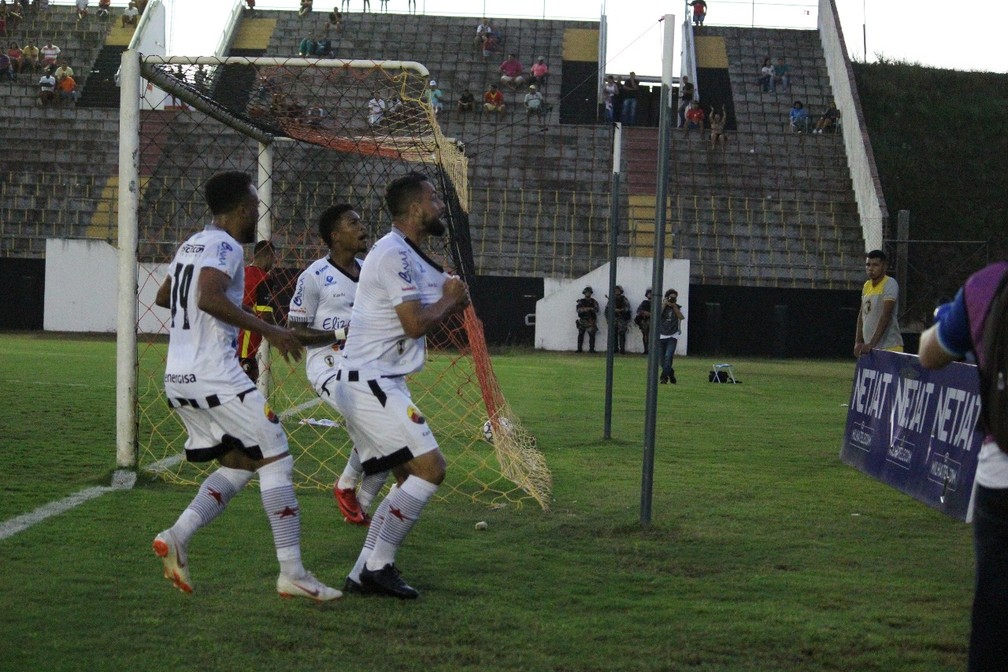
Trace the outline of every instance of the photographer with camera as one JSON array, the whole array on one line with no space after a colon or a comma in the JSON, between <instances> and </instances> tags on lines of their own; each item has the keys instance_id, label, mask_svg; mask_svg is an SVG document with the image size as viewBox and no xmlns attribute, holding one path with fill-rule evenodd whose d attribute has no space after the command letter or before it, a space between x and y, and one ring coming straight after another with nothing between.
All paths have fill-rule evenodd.
<instances>
[{"instance_id":1,"label":"photographer with camera","mask_svg":"<svg viewBox=\"0 0 1008 672\"><path fill-rule=\"evenodd\" d=\"M589 285L583 291L583 298L577 300L576 305L577 318L576 323L578 331L577 352L583 352L583 345L584 337L587 331L589 342L589 352L594 353L597 329L597 317L600 309L597 301L592 297L593 291Z\"/></svg>"},{"instance_id":2,"label":"photographer with camera","mask_svg":"<svg viewBox=\"0 0 1008 672\"><path fill-rule=\"evenodd\" d=\"M660 384L677 384L672 363L677 344L677 337L681 332L681 323L685 318L677 301L678 295L677 290L670 289L665 292L662 305L659 329L662 369L660 379Z\"/></svg>"}]
</instances>

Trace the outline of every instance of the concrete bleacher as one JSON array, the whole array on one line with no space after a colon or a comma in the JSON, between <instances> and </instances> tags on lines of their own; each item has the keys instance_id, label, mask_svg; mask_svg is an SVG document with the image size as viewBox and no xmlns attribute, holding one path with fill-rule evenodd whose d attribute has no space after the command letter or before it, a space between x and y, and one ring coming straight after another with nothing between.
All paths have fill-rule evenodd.
<instances>
[{"instance_id":1,"label":"concrete bleacher","mask_svg":"<svg viewBox=\"0 0 1008 672\"><path fill-rule=\"evenodd\" d=\"M491 275L577 277L609 259L611 130L605 125L559 123L559 91L566 30L593 27L596 23L510 19L498 23L506 38L500 53L485 61L473 44L475 18L353 14L346 17L341 35L329 34L337 57L412 60L425 64L446 94L445 111L438 120L446 136L463 142L469 160L470 222L477 273ZM709 134L686 136L674 131L670 171L669 256L692 259L692 283L848 289L860 280L863 240L840 135L795 135L786 126L792 100L802 99L815 117L832 99L816 32L707 27L704 34L724 37L733 105L730 141L725 150L709 150ZM8 125L0 133L0 256L42 256L46 236L91 237L115 241L118 117L116 109L42 109L34 106L37 77L11 85L0 85L0 114L28 109L46 132L41 144L38 129ZM147 111L147 150L142 162L141 257L165 256L182 231L156 232L158 225L188 226L206 216L197 185L222 165L255 171L255 143L217 125L208 144L200 112ZM311 163L316 171L279 178L274 188L276 199L288 198L291 207L277 207L276 230L297 225L295 201L310 209L339 197L357 199L371 221L386 221L378 194L359 195L366 187L344 161L320 148L283 146L276 165ZM624 128L624 181L620 201L618 255L650 256L654 230L657 130L645 127ZM454 111L454 102L466 87L477 96L498 77L497 67L504 54L513 50L527 67L540 54L551 64L551 80L545 96L553 108L543 125L527 122L519 93L506 92L510 110L502 116ZM326 14L259 10L253 19L245 14L231 53L293 57L302 37L323 34ZM109 27L94 20L78 28L72 7L57 6L44 24L77 70L87 72L108 39ZM785 55L793 71L791 93L762 93L756 77L763 57ZM157 195L182 191L191 196L162 205Z\"/></svg>"},{"instance_id":2,"label":"concrete bleacher","mask_svg":"<svg viewBox=\"0 0 1008 672\"><path fill-rule=\"evenodd\" d=\"M437 118L446 136L463 142L469 159L471 202L470 221L477 271L484 274L517 275L537 274L546 269L555 274L581 274L606 261L607 251L610 132L606 126L559 125L559 95L566 30L598 27L596 22L511 19L494 22L505 38L499 52L486 59L474 44L476 18L429 16L391 17L375 14L346 14L341 33L325 32L326 14L319 11L301 18L297 12L256 12L254 19L245 14L232 53L247 55L295 56L302 37L330 37L335 57L383 60L411 60L424 64L445 94L445 111ZM544 121L528 121L522 102L525 91L504 91L508 110L502 115L457 112L453 106L463 91L470 90L479 101L490 84L499 82L498 65L510 51L516 53L527 70L538 56L544 56L550 66L550 80L545 88L546 102L552 106ZM541 198L545 206L530 207L532 198ZM552 258L542 259L544 249Z\"/></svg>"},{"instance_id":3,"label":"concrete bleacher","mask_svg":"<svg viewBox=\"0 0 1008 672\"><path fill-rule=\"evenodd\" d=\"M815 120L833 98L816 31L704 27L704 35L724 37L733 118L727 148L710 149L710 132L685 134L680 128L673 131L669 174L668 257L690 258L692 281L700 284L810 288L850 288L862 280L863 236L840 134L796 134L789 128L788 115L794 100L802 100ZM657 129L629 128L625 133L631 254L650 256L653 242L657 151ZM759 68L765 57L785 56L792 73L791 92L763 92L758 82ZM699 94L703 105L720 104L724 92L705 92L701 83Z\"/></svg>"}]
</instances>

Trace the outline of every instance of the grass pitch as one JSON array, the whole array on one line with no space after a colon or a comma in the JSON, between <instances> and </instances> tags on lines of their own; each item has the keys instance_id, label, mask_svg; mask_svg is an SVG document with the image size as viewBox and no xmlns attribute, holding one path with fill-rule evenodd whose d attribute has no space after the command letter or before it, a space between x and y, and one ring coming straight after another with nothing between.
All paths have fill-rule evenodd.
<instances>
[{"instance_id":1,"label":"grass pitch","mask_svg":"<svg viewBox=\"0 0 1008 672\"><path fill-rule=\"evenodd\" d=\"M732 360L741 386L708 384L709 359L678 358L676 386L660 386L652 525L639 525L645 362L640 355L616 358L612 439L602 439L605 358L585 355L508 352L495 355L494 367L513 408L537 438L554 474L554 500L549 514L529 506L492 510L454 499L433 502L398 556L405 577L423 593L416 603L349 597L331 606L279 600L274 589L277 565L256 488L248 487L214 523L197 534L189 549L196 594L183 596L165 581L149 545L155 533L170 525L195 492L141 476L134 490L111 493L0 541L0 670L463 670L568 671L645 670L774 671L783 670L934 671L965 668L973 567L969 528L841 464L838 456L854 362ZM0 522L93 485L107 485L114 467L114 343L104 340L0 335L0 375L4 412L0 417ZM340 586L363 540L363 530L343 524L327 493L302 491L304 561L322 580Z\"/></svg>"}]
</instances>

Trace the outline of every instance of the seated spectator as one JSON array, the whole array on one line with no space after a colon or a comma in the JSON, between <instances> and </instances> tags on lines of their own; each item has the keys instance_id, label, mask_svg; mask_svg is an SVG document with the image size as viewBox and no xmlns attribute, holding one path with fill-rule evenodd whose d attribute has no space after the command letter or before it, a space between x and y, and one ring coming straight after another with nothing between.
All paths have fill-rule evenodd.
<instances>
[{"instance_id":1,"label":"seated spectator","mask_svg":"<svg viewBox=\"0 0 1008 672\"><path fill-rule=\"evenodd\" d=\"M68 76L72 77L74 73L73 69L70 67L65 59L60 59L58 67L54 70L54 75L57 79L57 83L63 78Z\"/></svg>"},{"instance_id":2,"label":"seated spectator","mask_svg":"<svg viewBox=\"0 0 1008 672\"><path fill-rule=\"evenodd\" d=\"M516 90L525 83L525 79L523 75L523 67L515 54L511 53L499 67L500 77L501 84L507 86L513 90Z\"/></svg>"},{"instance_id":3,"label":"seated spectator","mask_svg":"<svg viewBox=\"0 0 1008 672\"><path fill-rule=\"evenodd\" d=\"M836 130L840 115L839 111L835 102L831 102L829 107L820 117L816 122L813 131L816 134L821 134L825 132L834 133Z\"/></svg>"},{"instance_id":4,"label":"seated spectator","mask_svg":"<svg viewBox=\"0 0 1008 672\"><path fill-rule=\"evenodd\" d=\"M544 99L542 93L537 88L535 84L529 86L528 91L524 97L524 104L527 114L527 118L529 121L534 114L542 119L544 111Z\"/></svg>"},{"instance_id":5,"label":"seated spectator","mask_svg":"<svg viewBox=\"0 0 1008 672\"><path fill-rule=\"evenodd\" d=\"M801 101L795 101L790 112L790 122L791 130L800 133L804 133L808 131L809 122L808 113Z\"/></svg>"},{"instance_id":6,"label":"seated spectator","mask_svg":"<svg viewBox=\"0 0 1008 672\"><path fill-rule=\"evenodd\" d=\"M443 104L442 100L443 96L443 92L438 88L436 80L430 80L429 87L425 92L425 98L433 109L435 116L437 116L443 109Z\"/></svg>"},{"instance_id":7,"label":"seated spectator","mask_svg":"<svg viewBox=\"0 0 1008 672\"><path fill-rule=\"evenodd\" d=\"M9 57L5 52L0 51L0 82L4 81L11 82L16 81L16 76Z\"/></svg>"},{"instance_id":8,"label":"seated spectator","mask_svg":"<svg viewBox=\"0 0 1008 672\"><path fill-rule=\"evenodd\" d=\"M760 70L760 75L758 81L763 92L770 92L773 76L773 68L770 57L764 59L763 64Z\"/></svg>"},{"instance_id":9,"label":"seated spectator","mask_svg":"<svg viewBox=\"0 0 1008 672\"><path fill-rule=\"evenodd\" d=\"M457 110L460 112L470 112L474 110L475 102L474 96L469 90L465 90L461 95L457 103Z\"/></svg>"},{"instance_id":10,"label":"seated spectator","mask_svg":"<svg viewBox=\"0 0 1008 672\"><path fill-rule=\"evenodd\" d=\"M7 55L10 60L12 70L15 75L20 73L22 68L22 51L16 42L11 42L7 51Z\"/></svg>"},{"instance_id":11,"label":"seated spectator","mask_svg":"<svg viewBox=\"0 0 1008 672\"><path fill-rule=\"evenodd\" d=\"M331 29L338 34L342 32L342 14L338 7L334 6L333 11L327 16L326 32L328 33Z\"/></svg>"},{"instance_id":12,"label":"seated spectator","mask_svg":"<svg viewBox=\"0 0 1008 672\"><path fill-rule=\"evenodd\" d=\"M785 93L790 91L790 85L789 66L785 63L785 59L782 57L777 59L777 63L773 67L773 72L771 84L771 91L776 92L778 82L782 84L782 89Z\"/></svg>"},{"instance_id":13,"label":"seated spectator","mask_svg":"<svg viewBox=\"0 0 1008 672\"><path fill-rule=\"evenodd\" d=\"M125 28L128 26L136 27L138 22L139 15L139 11L134 0L130 0L129 4L122 14L121 21L121 27Z\"/></svg>"},{"instance_id":14,"label":"seated spectator","mask_svg":"<svg viewBox=\"0 0 1008 672\"><path fill-rule=\"evenodd\" d=\"M375 91L372 98L368 102L368 122L370 126L374 127L381 124L386 110L386 104L379 92Z\"/></svg>"},{"instance_id":15,"label":"seated spectator","mask_svg":"<svg viewBox=\"0 0 1008 672\"><path fill-rule=\"evenodd\" d=\"M98 19L108 19L110 16L111 0L99 0L98 4L97 15Z\"/></svg>"},{"instance_id":16,"label":"seated spectator","mask_svg":"<svg viewBox=\"0 0 1008 672\"><path fill-rule=\"evenodd\" d=\"M543 89L546 83L549 69L544 56L539 56L534 64L530 67L531 75L529 82L531 84L535 84L539 90Z\"/></svg>"},{"instance_id":17,"label":"seated spectator","mask_svg":"<svg viewBox=\"0 0 1008 672\"><path fill-rule=\"evenodd\" d=\"M692 100L685 113L685 123L683 127L684 135L688 135L690 130L698 130L702 133L704 126L705 113L698 100Z\"/></svg>"},{"instance_id":18,"label":"seated spectator","mask_svg":"<svg viewBox=\"0 0 1008 672\"><path fill-rule=\"evenodd\" d=\"M23 9L17 2L14 2L7 16L7 28L13 31L17 30L24 16Z\"/></svg>"},{"instance_id":19,"label":"seated spectator","mask_svg":"<svg viewBox=\"0 0 1008 672\"><path fill-rule=\"evenodd\" d=\"M474 39L474 45L479 51L483 51L483 45L487 36L487 28L488 22L486 18L483 18L476 28L476 35Z\"/></svg>"},{"instance_id":20,"label":"seated spectator","mask_svg":"<svg viewBox=\"0 0 1008 672\"><path fill-rule=\"evenodd\" d=\"M30 69L33 74L38 71L39 58L40 52L39 48L29 41L21 51L21 63L20 72Z\"/></svg>"},{"instance_id":21,"label":"seated spectator","mask_svg":"<svg viewBox=\"0 0 1008 672\"><path fill-rule=\"evenodd\" d=\"M314 36L309 37L305 36L300 42L298 50L298 55L302 57L308 57L314 54L316 46Z\"/></svg>"},{"instance_id":22,"label":"seated spectator","mask_svg":"<svg viewBox=\"0 0 1008 672\"><path fill-rule=\"evenodd\" d=\"M312 11L313 0L301 0L299 12L299 16L303 17Z\"/></svg>"},{"instance_id":23,"label":"seated spectator","mask_svg":"<svg viewBox=\"0 0 1008 672\"><path fill-rule=\"evenodd\" d=\"M42 63L44 67L48 67L55 66L62 50L59 47L52 44L51 38L41 50Z\"/></svg>"},{"instance_id":24,"label":"seated spectator","mask_svg":"<svg viewBox=\"0 0 1008 672\"><path fill-rule=\"evenodd\" d=\"M87 17L88 13L88 0L76 0L77 20L79 22L83 19Z\"/></svg>"},{"instance_id":25,"label":"seated spectator","mask_svg":"<svg viewBox=\"0 0 1008 672\"><path fill-rule=\"evenodd\" d=\"M332 41L328 38L324 38L316 41L314 46L313 55L323 58L333 58Z\"/></svg>"},{"instance_id":26,"label":"seated spectator","mask_svg":"<svg viewBox=\"0 0 1008 672\"><path fill-rule=\"evenodd\" d=\"M60 105L74 106L79 96L76 83L72 76L68 75L62 78L57 80L56 88L58 92L58 99Z\"/></svg>"},{"instance_id":27,"label":"seated spectator","mask_svg":"<svg viewBox=\"0 0 1008 672\"><path fill-rule=\"evenodd\" d=\"M387 121L392 122L399 121L404 115L404 105L402 100L398 94L397 94L388 101L384 117Z\"/></svg>"},{"instance_id":28,"label":"seated spectator","mask_svg":"<svg viewBox=\"0 0 1008 672\"><path fill-rule=\"evenodd\" d=\"M505 108L504 98L502 93L496 84L492 84L489 90L485 92L483 98L485 111L495 113L502 113Z\"/></svg>"},{"instance_id":29,"label":"seated spectator","mask_svg":"<svg viewBox=\"0 0 1008 672\"><path fill-rule=\"evenodd\" d=\"M39 81L39 91L38 96L39 104L44 107L51 106L55 103L55 97L56 79L52 72L53 68L49 68L44 71Z\"/></svg>"}]
</instances>

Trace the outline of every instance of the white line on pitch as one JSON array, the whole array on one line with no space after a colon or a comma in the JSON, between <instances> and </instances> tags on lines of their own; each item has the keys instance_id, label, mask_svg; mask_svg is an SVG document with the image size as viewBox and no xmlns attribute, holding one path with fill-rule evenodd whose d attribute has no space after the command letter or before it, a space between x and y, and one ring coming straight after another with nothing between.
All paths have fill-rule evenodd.
<instances>
[{"instance_id":1,"label":"white line on pitch","mask_svg":"<svg viewBox=\"0 0 1008 672\"><path fill-rule=\"evenodd\" d=\"M132 488L136 477L133 471L119 470L114 473L112 486L98 486L87 488L60 500L46 504L29 513L21 515L0 523L0 540L8 538L46 519L70 510L105 493L117 490L126 490Z\"/></svg>"}]
</instances>

